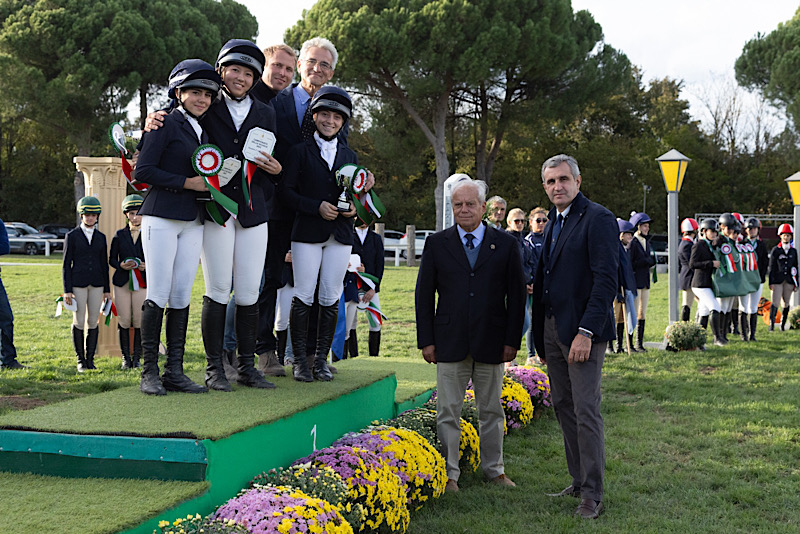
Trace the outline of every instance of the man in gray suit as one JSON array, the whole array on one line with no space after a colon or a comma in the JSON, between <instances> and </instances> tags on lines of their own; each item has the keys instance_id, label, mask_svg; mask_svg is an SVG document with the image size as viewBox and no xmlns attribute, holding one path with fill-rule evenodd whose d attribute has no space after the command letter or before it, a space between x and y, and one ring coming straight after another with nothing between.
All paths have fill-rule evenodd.
<instances>
[{"instance_id":1,"label":"man in gray suit","mask_svg":"<svg viewBox=\"0 0 800 534\"><path fill-rule=\"evenodd\" d=\"M466 179L457 183L452 190L452 204L455 226L434 234L426 240L416 286L416 314L418 346L427 362L437 364L437 432L443 448L448 478L446 491L458 491L459 466L460 416L467 383L472 379L479 413L481 467L489 482L504 486L516 485L505 475L502 453L505 417L500 398L505 362L513 360L520 346L523 321L525 288L518 243L512 236L481 221L486 205L486 186L485 182Z\"/></svg>"},{"instance_id":2,"label":"man in gray suit","mask_svg":"<svg viewBox=\"0 0 800 534\"><path fill-rule=\"evenodd\" d=\"M547 364L554 409L563 433L568 469L573 483L553 497L569 496L582 498L574 515L595 520L603 511L603 481L605 461L603 420L600 412L601 394L601 375L606 343L615 338L612 304L617 289L618 255L618 227L614 215L604 207L588 200L580 191L582 178L575 159L563 154L547 159L542 168L543 187L554 206L549 213L543 248L535 278L532 310L536 351Z\"/></svg>"}]
</instances>

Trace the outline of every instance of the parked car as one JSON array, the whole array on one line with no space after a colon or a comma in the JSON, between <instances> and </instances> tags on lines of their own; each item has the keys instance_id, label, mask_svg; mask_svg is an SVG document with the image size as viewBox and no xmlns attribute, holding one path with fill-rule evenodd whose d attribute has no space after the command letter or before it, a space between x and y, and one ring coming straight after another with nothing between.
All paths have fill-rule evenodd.
<instances>
[{"instance_id":1,"label":"parked car","mask_svg":"<svg viewBox=\"0 0 800 534\"><path fill-rule=\"evenodd\" d=\"M436 231L434 230L416 230L415 235L415 257L421 257L426 239ZM405 233L399 241L399 245L407 245L407 236ZM401 255L404 259L406 257L406 253L404 249L401 253Z\"/></svg>"},{"instance_id":2,"label":"parked car","mask_svg":"<svg viewBox=\"0 0 800 534\"><path fill-rule=\"evenodd\" d=\"M10 253L15 254L19 254L36 255L45 253L45 240L34 236L25 236L15 227L6 226L9 240L10 249Z\"/></svg>"},{"instance_id":3,"label":"parked car","mask_svg":"<svg viewBox=\"0 0 800 534\"><path fill-rule=\"evenodd\" d=\"M28 237L46 240L54 240L59 239L59 241L54 241L50 242L50 251L63 250L63 238L60 239L56 234L50 233L44 233L25 223L19 222L7 222L5 224L7 228L15 228L19 233L21 237Z\"/></svg>"},{"instance_id":4,"label":"parked car","mask_svg":"<svg viewBox=\"0 0 800 534\"><path fill-rule=\"evenodd\" d=\"M657 263L662 264L668 263L668 236L665 234L653 234L650 238L651 249L658 254L656 254Z\"/></svg>"},{"instance_id":5,"label":"parked car","mask_svg":"<svg viewBox=\"0 0 800 534\"><path fill-rule=\"evenodd\" d=\"M389 248L387 247L399 245L400 241L403 236L403 232L398 231L394 230L384 229L384 245L385 249L384 254L385 257L390 257L394 258L395 252L395 248Z\"/></svg>"},{"instance_id":6,"label":"parked car","mask_svg":"<svg viewBox=\"0 0 800 534\"><path fill-rule=\"evenodd\" d=\"M66 234L74 228L74 226L69 226L61 224L46 224L44 225L40 225L38 228L40 232L45 233L55 234L59 238L65 238Z\"/></svg>"}]
</instances>

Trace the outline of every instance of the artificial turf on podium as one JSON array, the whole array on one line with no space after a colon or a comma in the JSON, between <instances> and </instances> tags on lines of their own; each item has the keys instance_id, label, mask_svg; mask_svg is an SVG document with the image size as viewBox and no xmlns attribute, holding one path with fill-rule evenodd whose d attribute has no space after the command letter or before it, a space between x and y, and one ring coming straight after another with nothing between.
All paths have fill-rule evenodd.
<instances>
[{"instance_id":1,"label":"artificial turf on podium","mask_svg":"<svg viewBox=\"0 0 800 534\"><path fill-rule=\"evenodd\" d=\"M239 483L264 470L286 464L310 451L312 437L305 432L293 432L287 422L297 420L321 405L359 394L377 383L393 385L392 373L397 376L393 410L386 417L425 400L435 383L435 368L420 360L363 357L336 363L340 371L331 383L301 384L287 378L275 379L278 389L269 391L237 387L233 393L214 392L202 395L172 394L161 398L145 396L135 388L125 388L0 417L0 429L34 429L49 432L119 436L181 437L186 439L210 440L211 457L215 446L252 434L248 445L259 466L246 472L215 474L218 488L227 484L223 494L236 493L232 479ZM41 532L34 526L51 523L57 518L60 532L121 532L152 532L151 525L160 518L172 519L183 513L206 513L221 503L208 482L180 482L112 479L76 479L0 473L4 494L15 496L11 514L0 514L0 532ZM369 412L371 398L353 397L356 401L347 406L346 418L356 430L370 421L362 416ZM293 457L278 454L274 459L268 454L275 439L288 442L279 444L297 451ZM87 507L87 513L65 518L75 507L75 496ZM314 434L319 449L339 436ZM129 506L122 505L125 495L130 495ZM225 471L237 471L234 465L225 467ZM209 471L216 469L210 461Z\"/></svg>"}]
</instances>

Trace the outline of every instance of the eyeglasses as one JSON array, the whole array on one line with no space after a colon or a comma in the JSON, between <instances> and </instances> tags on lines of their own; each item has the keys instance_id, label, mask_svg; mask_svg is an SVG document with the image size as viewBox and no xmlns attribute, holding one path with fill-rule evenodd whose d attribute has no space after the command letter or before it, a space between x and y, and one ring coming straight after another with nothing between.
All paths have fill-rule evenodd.
<instances>
[{"instance_id":1,"label":"eyeglasses","mask_svg":"<svg viewBox=\"0 0 800 534\"><path fill-rule=\"evenodd\" d=\"M544 223L548 222L548 219L546 218L538 218L534 219L534 222L539 223Z\"/></svg>"},{"instance_id":2,"label":"eyeglasses","mask_svg":"<svg viewBox=\"0 0 800 534\"><path fill-rule=\"evenodd\" d=\"M324 62L319 62L315 59L311 58L312 59L304 59L305 63L312 69L318 65L322 71L328 71L332 70L332 66L328 63L323 61Z\"/></svg>"},{"instance_id":3,"label":"eyeglasses","mask_svg":"<svg viewBox=\"0 0 800 534\"><path fill-rule=\"evenodd\" d=\"M525 222L525 220L523 219L516 219L512 221L512 222L516 224L524 224Z\"/></svg>"}]
</instances>

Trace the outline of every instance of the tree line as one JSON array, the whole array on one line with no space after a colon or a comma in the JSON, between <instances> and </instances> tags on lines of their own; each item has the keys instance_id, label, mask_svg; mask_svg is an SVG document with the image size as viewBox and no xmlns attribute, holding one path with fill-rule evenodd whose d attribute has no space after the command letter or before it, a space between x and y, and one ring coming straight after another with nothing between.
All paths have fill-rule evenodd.
<instances>
[{"instance_id":1,"label":"tree line","mask_svg":"<svg viewBox=\"0 0 800 534\"><path fill-rule=\"evenodd\" d=\"M489 183L491 192L528 211L536 205L549 205L540 184L540 165L550 155L566 151L578 159L584 179L582 191L623 218L641 208L646 187L647 211L656 222L666 220L666 195L655 158L674 147L692 159L680 198L680 217L699 212L789 213L792 207L783 179L794 173L800 161L795 123L797 92L791 83L799 75L775 59L783 54L788 65L792 51L789 37L759 36L747 44L736 66L737 81L787 112L791 120L781 133L758 130L756 143L737 142L735 117L721 112L732 107L730 100L707 103L718 114L710 129L691 118L680 80L666 78L645 83L638 68L621 52L603 41L602 29L588 11L573 12L569 0L319 0L285 35L286 43L296 48L305 40L319 34L333 40L341 54L333 82L356 94L358 108L349 142L379 179L377 189L388 208L384 223L390 228L434 228L442 213L435 196L450 173L464 172ZM111 155L104 129L137 97L141 113L159 103L171 66L184 57L200 57L212 62L220 45L230 37L255 38L258 24L245 8L232 0L0 0L0 109L0 217L30 222L73 221L72 209L79 185L72 162L73 155ZM795 18L772 32L800 31Z\"/></svg>"}]
</instances>

